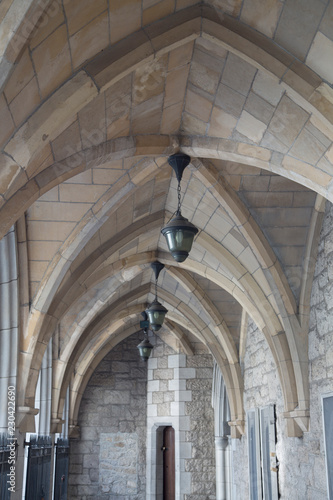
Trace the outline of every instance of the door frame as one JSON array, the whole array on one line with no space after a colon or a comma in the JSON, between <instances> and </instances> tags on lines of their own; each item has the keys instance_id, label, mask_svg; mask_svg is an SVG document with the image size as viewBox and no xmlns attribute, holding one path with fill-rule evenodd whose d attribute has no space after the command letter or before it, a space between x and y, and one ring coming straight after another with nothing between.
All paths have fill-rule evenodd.
<instances>
[{"instance_id":1,"label":"door frame","mask_svg":"<svg viewBox=\"0 0 333 500\"><path fill-rule=\"evenodd\" d=\"M155 422L150 429L147 429L147 455L146 459L147 469L147 492L146 496L147 500L163 500L163 455L161 452L161 448L163 444L163 431L165 427L173 427L175 434L175 499L180 500L181 496L180 479L181 472L180 461L180 446L179 439L180 435L179 426L179 418L171 418L167 421Z\"/></svg>"}]
</instances>

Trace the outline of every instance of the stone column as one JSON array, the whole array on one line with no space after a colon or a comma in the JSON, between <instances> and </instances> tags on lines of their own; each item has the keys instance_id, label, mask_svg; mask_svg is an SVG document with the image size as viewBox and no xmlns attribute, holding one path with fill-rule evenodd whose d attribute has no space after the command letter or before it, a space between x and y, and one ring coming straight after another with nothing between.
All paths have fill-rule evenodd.
<instances>
[{"instance_id":1,"label":"stone column","mask_svg":"<svg viewBox=\"0 0 333 500\"><path fill-rule=\"evenodd\" d=\"M221 372L216 363L214 363L213 383L212 394L212 405L214 409L215 429L216 479L216 500L231 500L231 479L230 446L230 438L228 434L228 428L229 414L230 414L225 384Z\"/></svg>"},{"instance_id":2,"label":"stone column","mask_svg":"<svg viewBox=\"0 0 333 500\"><path fill-rule=\"evenodd\" d=\"M0 415L0 433L8 433L8 416L14 416L15 420L16 430L18 427L19 419L18 394L17 380L18 362L19 325L18 308L18 276L17 243L14 226L4 237L0 242L0 406L1 410ZM17 444L14 467L15 467L15 492L10 493L13 500L19 500L22 496L23 455L24 451L23 447L24 435L16 431L14 436ZM15 394L15 400L10 402L15 404L15 409L12 403L9 407L8 405L8 388L12 389L10 394Z\"/></svg>"},{"instance_id":3,"label":"stone column","mask_svg":"<svg viewBox=\"0 0 333 500\"><path fill-rule=\"evenodd\" d=\"M64 440L69 438L69 395L70 391L68 386L66 393L65 401L63 410L62 427L61 436Z\"/></svg>"},{"instance_id":4,"label":"stone column","mask_svg":"<svg viewBox=\"0 0 333 500\"><path fill-rule=\"evenodd\" d=\"M51 405L52 383L52 339L51 339L44 354L42 361L42 364L40 372L40 381L39 404L39 424L37 429L39 435L50 435L51 419ZM35 408L38 408L36 400Z\"/></svg>"},{"instance_id":5,"label":"stone column","mask_svg":"<svg viewBox=\"0 0 333 500\"><path fill-rule=\"evenodd\" d=\"M17 369L18 347L18 277L17 264L16 237L14 228L13 227L0 242L0 406L1 410L0 417L0 432L3 433L7 432L8 402L8 387L14 387L15 394L17 390Z\"/></svg>"},{"instance_id":6,"label":"stone column","mask_svg":"<svg viewBox=\"0 0 333 500\"><path fill-rule=\"evenodd\" d=\"M227 436L223 436L221 437L215 437L216 467L216 500L227 500L227 494L228 472L227 456L227 452L229 441Z\"/></svg>"}]
</instances>

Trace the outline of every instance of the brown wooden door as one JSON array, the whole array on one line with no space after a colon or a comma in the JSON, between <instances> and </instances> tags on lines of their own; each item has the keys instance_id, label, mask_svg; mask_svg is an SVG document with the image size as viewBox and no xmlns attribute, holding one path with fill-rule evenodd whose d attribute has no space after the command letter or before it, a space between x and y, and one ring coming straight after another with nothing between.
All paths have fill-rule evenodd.
<instances>
[{"instance_id":1,"label":"brown wooden door","mask_svg":"<svg viewBox=\"0 0 333 500\"><path fill-rule=\"evenodd\" d=\"M174 430L170 425L164 429L163 434L163 448L162 446L163 454L163 500L175 500L175 434Z\"/></svg>"}]
</instances>

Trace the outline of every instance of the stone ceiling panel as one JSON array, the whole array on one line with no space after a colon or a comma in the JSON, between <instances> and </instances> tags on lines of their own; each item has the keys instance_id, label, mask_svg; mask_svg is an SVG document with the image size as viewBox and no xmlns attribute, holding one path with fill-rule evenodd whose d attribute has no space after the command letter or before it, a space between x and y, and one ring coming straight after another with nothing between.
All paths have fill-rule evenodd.
<instances>
[{"instance_id":1,"label":"stone ceiling panel","mask_svg":"<svg viewBox=\"0 0 333 500\"><path fill-rule=\"evenodd\" d=\"M290 286L298 300L302 282L302 271L310 222L316 199L316 194L300 185L286 179L271 175L261 170L258 176L243 175L239 191L240 196L244 201L266 236L289 278Z\"/></svg>"},{"instance_id":2,"label":"stone ceiling panel","mask_svg":"<svg viewBox=\"0 0 333 500\"><path fill-rule=\"evenodd\" d=\"M301 60L305 59L313 41L314 36L320 25L321 20L325 10L325 3L319 0L307 1L298 0L286 2L280 17L278 26L274 35L276 42L281 44L284 48L291 52Z\"/></svg>"},{"instance_id":3,"label":"stone ceiling panel","mask_svg":"<svg viewBox=\"0 0 333 500\"><path fill-rule=\"evenodd\" d=\"M216 284L206 278L200 276L193 273L192 276L198 284L205 292L214 305L218 310L225 321L231 333L237 348L239 347L239 340L242 312L242 308L235 298Z\"/></svg>"}]
</instances>

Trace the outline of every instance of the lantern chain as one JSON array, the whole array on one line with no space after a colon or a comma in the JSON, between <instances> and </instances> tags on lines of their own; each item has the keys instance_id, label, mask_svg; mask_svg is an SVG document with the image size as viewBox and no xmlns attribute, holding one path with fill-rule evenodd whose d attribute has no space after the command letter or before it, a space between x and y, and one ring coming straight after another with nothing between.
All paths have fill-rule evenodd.
<instances>
[{"instance_id":1,"label":"lantern chain","mask_svg":"<svg viewBox=\"0 0 333 500\"><path fill-rule=\"evenodd\" d=\"M178 193L178 204L177 215L180 215L181 211L181 185L179 180L178 185L177 191Z\"/></svg>"}]
</instances>

